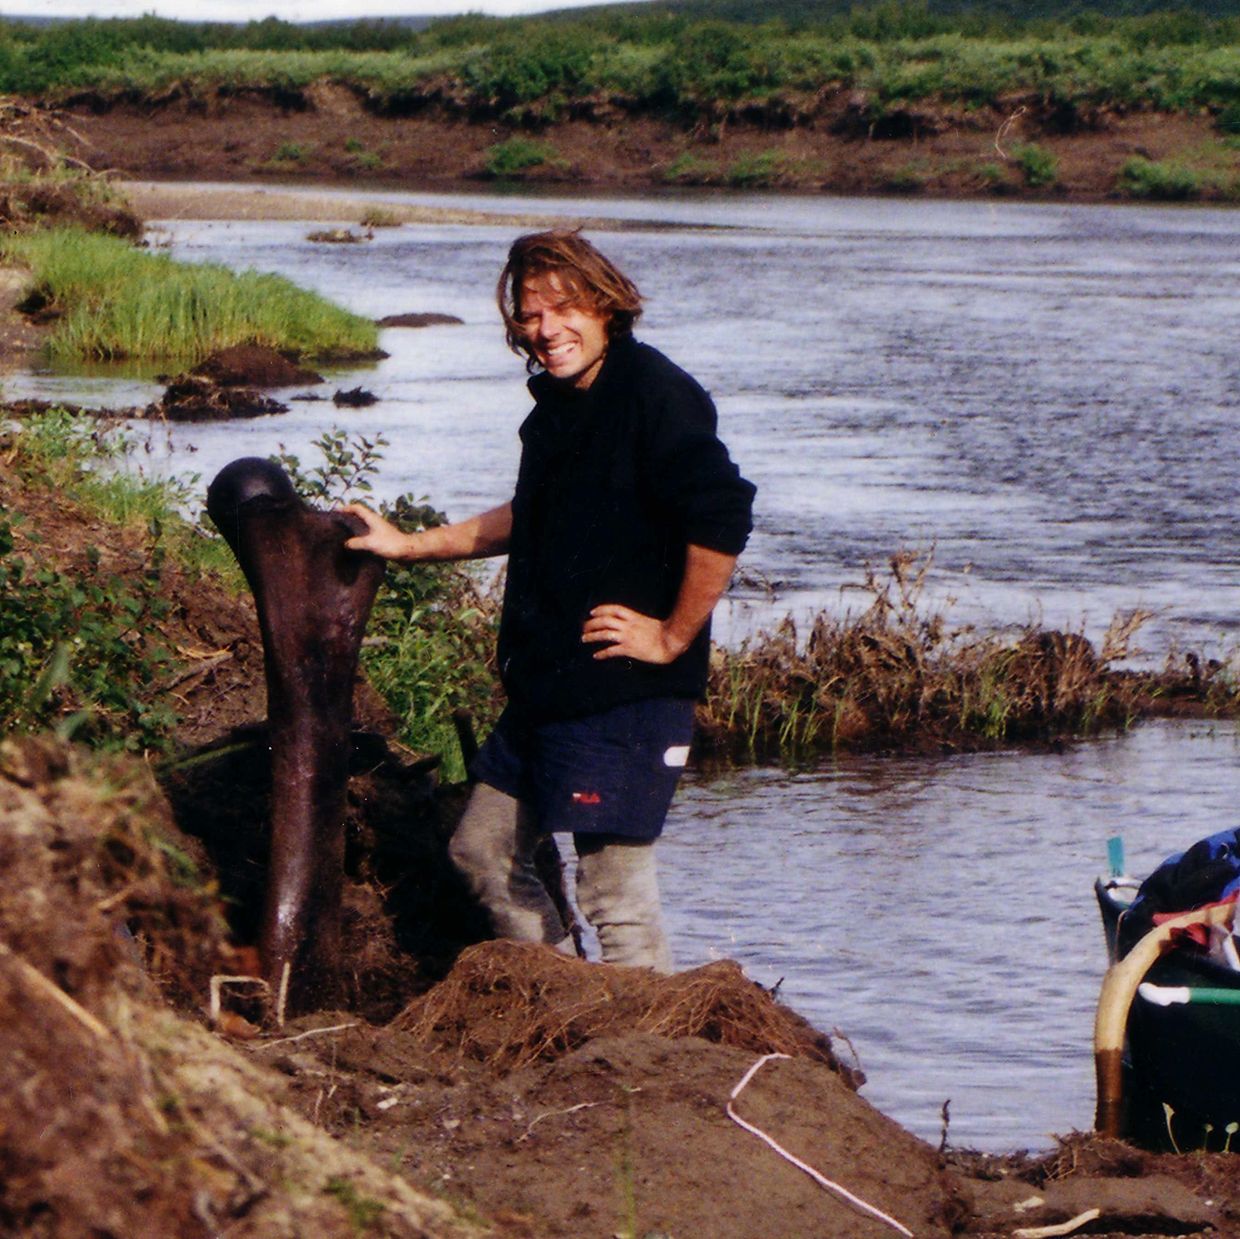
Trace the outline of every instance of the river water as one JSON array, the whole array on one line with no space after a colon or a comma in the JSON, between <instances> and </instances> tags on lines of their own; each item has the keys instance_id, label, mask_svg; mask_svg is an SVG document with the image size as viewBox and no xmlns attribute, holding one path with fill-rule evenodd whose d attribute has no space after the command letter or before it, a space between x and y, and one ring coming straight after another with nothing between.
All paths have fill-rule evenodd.
<instances>
[{"instance_id":1,"label":"river water","mask_svg":"<svg viewBox=\"0 0 1240 1239\"><path fill-rule=\"evenodd\" d=\"M1116 611L1149 610L1136 661L1159 662L1172 648L1230 657L1239 629L1240 406L1240 213L1212 210L690 195L624 200L378 194L375 198L611 219L617 228L597 238L648 294L641 335L691 370L716 396L723 436L760 493L746 581L720 612L717 632L731 641L784 615L863 608L862 569L906 548L933 556L927 598L960 624L1061 626L1098 638ZM681 965L730 956L821 1027L847 1033L870 1080L863 1094L919 1135L937 1141L947 1100L952 1143L997 1151L1048 1147L1051 1136L1092 1122L1091 1022L1104 955L1090 888L1111 833L1126 836L1134 873L1228 823L1240 793L1236 727L1164 723L1053 754L836 761L802 774L760 769L689 781L676 802L662 851L668 913ZM171 429L153 437L145 466L211 475L231 458L288 448L312 463L311 441L335 424L389 439L377 491L424 495L456 517L505 500L516 469L516 429L528 408L519 364L503 345L491 291L514 229L480 225L385 228L364 246L309 243L305 223L173 221L163 237L177 258L278 271L367 315L436 310L461 316L463 326L385 331L386 362L329 376L336 387L366 386L382 399L366 411L298 402L281 418ZM5 392L115 405L155 399L159 383L109 374L6 376Z\"/></svg>"}]
</instances>

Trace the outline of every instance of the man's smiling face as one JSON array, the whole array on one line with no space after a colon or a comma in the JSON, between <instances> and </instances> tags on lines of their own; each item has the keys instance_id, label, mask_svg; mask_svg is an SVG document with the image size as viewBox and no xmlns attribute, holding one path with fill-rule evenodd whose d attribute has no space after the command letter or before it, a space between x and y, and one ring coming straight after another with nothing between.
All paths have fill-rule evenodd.
<instances>
[{"instance_id":1,"label":"man's smiling face","mask_svg":"<svg viewBox=\"0 0 1240 1239\"><path fill-rule=\"evenodd\" d=\"M520 287L517 321L536 360L552 377L583 390L591 385L601 368L609 343L606 319L587 305L577 303L558 275L553 272L529 278Z\"/></svg>"}]
</instances>

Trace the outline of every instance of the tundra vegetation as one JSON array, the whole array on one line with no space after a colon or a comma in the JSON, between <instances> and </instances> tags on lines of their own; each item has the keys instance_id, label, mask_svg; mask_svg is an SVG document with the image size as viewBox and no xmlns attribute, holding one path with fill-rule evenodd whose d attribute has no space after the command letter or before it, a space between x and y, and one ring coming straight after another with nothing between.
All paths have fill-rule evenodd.
<instances>
[{"instance_id":1,"label":"tundra vegetation","mask_svg":"<svg viewBox=\"0 0 1240 1239\"><path fill-rule=\"evenodd\" d=\"M0 90L16 96L92 103L209 99L217 95L265 95L284 108L305 108L314 85L327 82L347 89L377 115L404 116L434 112L475 121L499 121L519 132L491 150L485 170L491 176L513 175L555 161L554 149L539 136L546 127L567 118L611 122L626 115L660 117L698 134L737 120L778 132L813 123L826 98L848 101L831 123L855 135L906 137L935 117L956 123L1022 112L1035 130L1060 135L1105 125L1109 115L1138 112L1208 114L1215 123L1209 149L1184 153L1183 168L1133 167L1119 177L1114 191L1146 197L1237 196L1236 150L1240 125L1240 19L1229 4L1203 0L1164 11L1137 0L1124 4L914 2L857 5L841 0L782 0L756 7L729 0L683 0L638 6L605 6L536 18L498 20L475 15L424 24L375 21L298 26L272 18L243 25L174 22L156 18L75 21L45 25L0 21ZM743 166L718 170L682 164L666 178L759 187L783 184L791 170L761 152ZM1035 190L1054 185L1054 158L1031 142L1015 156L1026 186ZM271 168L296 169L309 154L305 145L289 141L270 154ZM382 168L381 153L360 148L350 154L363 171Z\"/></svg>"}]
</instances>

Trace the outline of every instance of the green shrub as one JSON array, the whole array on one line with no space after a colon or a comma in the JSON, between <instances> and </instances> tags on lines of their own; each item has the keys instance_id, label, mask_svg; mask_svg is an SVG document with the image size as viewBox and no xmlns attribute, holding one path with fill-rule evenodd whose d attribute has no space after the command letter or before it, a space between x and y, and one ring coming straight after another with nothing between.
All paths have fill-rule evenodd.
<instances>
[{"instance_id":1,"label":"green shrub","mask_svg":"<svg viewBox=\"0 0 1240 1239\"><path fill-rule=\"evenodd\" d=\"M516 136L489 147L484 156L484 171L488 176L498 179L506 179L518 176L525 171L557 161L556 150L549 144L520 136Z\"/></svg>"},{"instance_id":2,"label":"green shrub","mask_svg":"<svg viewBox=\"0 0 1240 1239\"><path fill-rule=\"evenodd\" d=\"M112 23L88 20L52 24L18 53L4 61L4 80L0 82L0 90L23 94L41 94L55 87L88 83L99 67L117 58L123 43Z\"/></svg>"},{"instance_id":3,"label":"green shrub","mask_svg":"<svg viewBox=\"0 0 1240 1239\"><path fill-rule=\"evenodd\" d=\"M15 551L13 521L0 514L0 585L6 601L0 616L0 717L7 732L36 731L56 725L63 734L107 746L141 750L164 747L176 716L164 698L153 690L177 662L159 640L158 625L170 606L161 593L158 557L154 557L136 584L101 571L99 549L88 546L86 571L66 574L46 565L37 551L26 556Z\"/></svg>"},{"instance_id":4,"label":"green shrub","mask_svg":"<svg viewBox=\"0 0 1240 1239\"><path fill-rule=\"evenodd\" d=\"M1216 127L1224 134L1230 136L1240 136L1240 101L1224 107L1217 115L1215 121Z\"/></svg>"},{"instance_id":5,"label":"green shrub","mask_svg":"<svg viewBox=\"0 0 1240 1239\"><path fill-rule=\"evenodd\" d=\"M498 625L498 603L466 570L450 565L391 565L374 610L369 631L371 636L361 658L368 677L397 719L399 740L416 751L442 754L444 777L452 781L464 777L453 714L460 709L468 713L482 731L490 728L499 712L498 683L493 657ZM388 512L408 527L398 508Z\"/></svg>"},{"instance_id":6,"label":"green shrub","mask_svg":"<svg viewBox=\"0 0 1240 1239\"><path fill-rule=\"evenodd\" d=\"M730 102L752 95L762 88L774 86L777 80L773 65L763 54L762 40L756 40L752 31L720 21L709 21L691 25L667 46L653 73L656 98L676 106L708 104L716 100Z\"/></svg>"},{"instance_id":7,"label":"green shrub","mask_svg":"<svg viewBox=\"0 0 1240 1239\"><path fill-rule=\"evenodd\" d=\"M355 138L348 138L344 144L346 153L352 156L352 162L357 168L368 171L375 171L383 166L384 160L382 154L367 149L361 141Z\"/></svg>"},{"instance_id":8,"label":"green shrub","mask_svg":"<svg viewBox=\"0 0 1240 1239\"><path fill-rule=\"evenodd\" d=\"M1172 201L1190 200L1200 196L1202 189L1202 179L1199 173L1181 164L1164 161L1154 161L1135 155L1123 165L1117 179L1117 188L1123 193L1133 197L1153 200Z\"/></svg>"},{"instance_id":9,"label":"green shrub","mask_svg":"<svg viewBox=\"0 0 1240 1239\"><path fill-rule=\"evenodd\" d=\"M304 145L294 142L284 142L277 148L272 157L273 162L282 163L297 163L304 162L308 154L308 150Z\"/></svg>"},{"instance_id":10,"label":"green shrub","mask_svg":"<svg viewBox=\"0 0 1240 1239\"><path fill-rule=\"evenodd\" d=\"M1024 178L1026 185L1032 188L1043 188L1054 184L1058 178L1058 159L1054 154L1033 143L1019 145L1013 148L1012 157Z\"/></svg>"},{"instance_id":11,"label":"green shrub","mask_svg":"<svg viewBox=\"0 0 1240 1239\"><path fill-rule=\"evenodd\" d=\"M486 47L476 50L466 61L463 68L464 83L476 94L502 111L536 101L560 102L577 94L587 79L594 55L594 43L578 31L549 24L510 32L506 29Z\"/></svg>"},{"instance_id":12,"label":"green shrub","mask_svg":"<svg viewBox=\"0 0 1240 1239\"><path fill-rule=\"evenodd\" d=\"M80 567L54 567L42 552L37 529L23 527L21 514L0 512L0 706L0 731L25 732L54 728L63 734L107 748L164 749L176 720L163 684L180 663L158 631L171 606L163 579L169 554L180 556L192 534L175 510L185 497L182 487L117 471L131 446L124 437L103 432L91 420L54 411L32 417L6 430L2 447L9 474L124 525L142 524L147 531L144 556L124 577L106 569L99 548L86 546Z\"/></svg>"},{"instance_id":13,"label":"green shrub","mask_svg":"<svg viewBox=\"0 0 1240 1239\"><path fill-rule=\"evenodd\" d=\"M976 176L981 183L993 192L1001 193L1011 188L1011 183L1008 179L1008 173L1003 164L995 161L988 161L976 167Z\"/></svg>"}]
</instances>

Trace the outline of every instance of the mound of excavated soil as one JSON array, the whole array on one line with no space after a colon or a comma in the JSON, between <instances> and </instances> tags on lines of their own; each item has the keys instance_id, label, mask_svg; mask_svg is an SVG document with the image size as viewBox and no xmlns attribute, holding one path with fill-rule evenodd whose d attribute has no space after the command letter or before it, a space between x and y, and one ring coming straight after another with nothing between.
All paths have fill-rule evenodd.
<instances>
[{"instance_id":1,"label":"mound of excavated soil","mask_svg":"<svg viewBox=\"0 0 1240 1239\"><path fill-rule=\"evenodd\" d=\"M745 978L737 963L722 960L669 978L634 969L601 968L548 951L532 951L521 943L489 942L463 952L448 978L408 1006L391 1025L456 1057L506 1071L558 1057L595 1039L631 1032L649 1032L670 1038L697 1037L758 1052L808 1057L841 1071L827 1038Z\"/></svg>"},{"instance_id":2,"label":"mound of excavated soil","mask_svg":"<svg viewBox=\"0 0 1240 1239\"><path fill-rule=\"evenodd\" d=\"M495 943L474 948L439 987L384 1029L345 1014L337 1033L277 1035L247 1044L251 1067L201 1025L175 1013L164 994L204 1007L211 975L235 972L209 868L191 869L192 842L181 835L148 772L139 762L105 763L47 740L6 747L0 775L0 1074L10 1098L0 1130L0 1218L6 1233L71 1234L102 1224L118 1234L347 1234L341 1218L367 1199L388 1234L453 1234L450 1215L378 1167L398 1167L406 1181L464 1195L507 1234L609 1236L631 1223L675 1234L854 1236L873 1227L735 1125L723 1113L728 1094L754 1059L774 1043L811 1057L772 1061L744 1097L743 1110L880 1208L901 1214L919 1234L944 1235L963 1208L961 1188L936 1154L861 1101L829 1061L827 1042L726 965L666 979L640 970L604 970L537 948ZM572 1043L544 1047L543 1062L515 1075L462 1060L458 1046L443 1043L444 1027L497 1024L504 993L537 995L537 1020L578 1027ZM745 1050L679 1034L692 1031L752 1044ZM448 1169L463 1153L476 1175ZM535 1014L512 1004L514 1023Z\"/></svg>"},{"instance_id":3,"label":"mound of excavated soil","mask_svg":"<svg viewBox=\"0 0 1240 1239\"><path fill-rule=\"evenodd\" d=\"M320 1107L320 1119L342 1131L352 1114L365 1114L363 1142L376 1160L396 1156L411 1179L453 1190L514 1236L608 1239L615 1234L810 1239L851 1239L895 1233L825 1189L727 1116L730 1094L759 1059L754 1053L700 1040L626 1031L593 1039L566 1056L501 1077L475 1071L444 1079L422 1044L408 1034L353 1029L304 1043L282 1066L289 1072L304 1112L320 1102L312 1071L322 1070L329 1048L349 1077L345 1089ZM807 1059L774 1059L764 1064L736 1101L736 1112L848 1191L924 1236L945 1236L968 1211L969 1191L931 1148L911 1137L857 1096L829 1066Z\"/></svg>"},{"instance_id":4,"label":"mound of excavated soil","mask_svg":"<svg viewBox=\"0 0 1240 1239\"><path fill-rule=\"evenodd\" d=\"M164 801L141 762L103 762L48 740L0 746L0 1093L5 1099L0 1131L0 1233L57 1236L95 1234L173 1236L344 1236L353 1233L359 1202L371 1201L387 1235L464 1236L478 1233L444 1205L427 1198L280 1105L280 1077L245 1063L199 1024L176 1013L163 994L201 1003L212 974L234 970L217 897L193 869Z\"/></svg>"}]
</instances>

